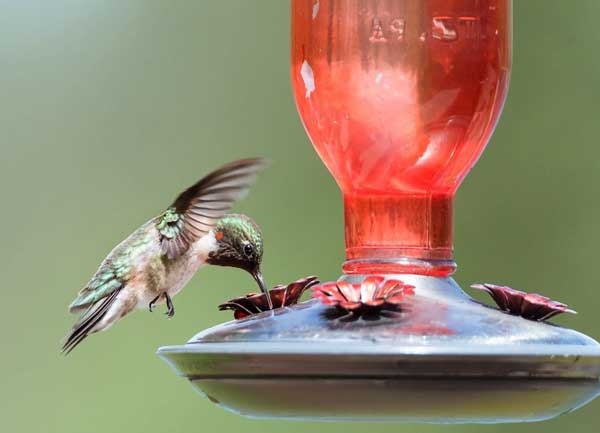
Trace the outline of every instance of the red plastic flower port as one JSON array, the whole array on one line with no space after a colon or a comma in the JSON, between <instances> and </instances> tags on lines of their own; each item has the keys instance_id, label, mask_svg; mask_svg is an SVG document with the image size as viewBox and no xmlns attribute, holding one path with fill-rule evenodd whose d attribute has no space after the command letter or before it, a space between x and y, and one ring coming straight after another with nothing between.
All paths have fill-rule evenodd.
<instances>
[{"instance_id":1,"label":"red plastic flower port","mask_svg":"<svg viewBox=\"0 0 600 433\"><path fill-rule=\"evenodd\" d=\"M316 286L311 289L313 298L319 299L324 304L334 306L341 310L353 313L357 315L376 313L382 310L398 310L405 299L406 296L414 295L414 286L408 285L399 280L387 280L383 277L377 276L366 277L362 284L352 284L344 281L332 282Z\"/></svg>"},{"instance_id":2,"label":"red plastic flower port","mask_svg":"<svg viewBox=\"0 0 600 433\"><path fill-rule=\"evenodd\" d=\"M273 305L273 309L280 308L286 306L297 304L304 291L314 285L319 283L317 276L310 276L298 280L286 285L278 285L272 288L269 292ZM269 310L268 302L264 293L250 293L243 297L235 298L218 306L220 311L229 310L234 310L234 319L240 319Z\"/></svg>"},{"instance_id":3,"label":"red plastic flower port","mask_svg":"<svg viewBox=\"0 0 600 433\"><path fill-rule=\"evenodd\" d=\"M545 321L558 314L563 313L577 314L574 310L569 309L567 305L538 294L519 291L506 286L501 286L490 284L475 284L470 287L485 291L492 297L500 309L509 313L520 316L527 319L537 321Z\"/></svg>"}]
</instances>

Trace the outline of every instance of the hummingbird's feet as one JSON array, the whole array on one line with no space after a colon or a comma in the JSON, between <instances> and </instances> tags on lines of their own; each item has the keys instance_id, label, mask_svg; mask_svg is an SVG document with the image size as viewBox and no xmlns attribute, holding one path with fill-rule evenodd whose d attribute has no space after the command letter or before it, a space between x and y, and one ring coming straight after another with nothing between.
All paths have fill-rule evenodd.
<instances>
[{"instance_id":1,"label":"hummingbird's feet","mask_svg":"<svg viewBox=\"0 0 600 433\"><path fill-rule=\"evenodd\" d=\"M148 307L150 312L153 312L153 308L155 304L160 298L163 295L161 294L160 294L154 298L149 304Z\"/></svg>"},{"instance_id":2,"label":"hummingbird's feet","mask_svg":"<svg viewBox=\"0 0 600 433\"><path fill-rule=\"evenodd\" d=\"M153 311L154 306L159 299L164 295L167 307L167 311L165 314L170 318L174 317L175 312L174 305L173 305L171 297L169 296L167 292L164 292L154 298L149 304L148 307L150 312L154 312Z\"/></svg>"},{"instance_id":3,"label":"hummingbird's feet","mask_svg":"<svg viewBox=\"0 0 600 433\"><path fill-rule=\"evenodd\" d=\"M175 312L174 305L173 305L171 297L165 291L164 296L166 301L167 307L167 311L165 314L169 317L167 318L171 318L174 316Z\"/></svg>"}]
</instances>

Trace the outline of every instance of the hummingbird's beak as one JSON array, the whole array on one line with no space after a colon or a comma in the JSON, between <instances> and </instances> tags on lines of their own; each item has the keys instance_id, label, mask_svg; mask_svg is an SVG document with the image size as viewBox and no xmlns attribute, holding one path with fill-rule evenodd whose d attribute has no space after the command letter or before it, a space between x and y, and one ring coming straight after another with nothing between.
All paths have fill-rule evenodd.
<instances>
[{"instance_id":1,"label":"hummingbird's beak","mask_svg":"<svg viewBox=\"0 0 600 433\"><path fill-rule=\"evenodd\" d=\"M266 288L263 277L261 272L258 268L252 272L252 275L256 281L259 286L261 290L265 295L270 309L272 310L273 308L272 300L271 300L269 292Z\"/></svg>"}]
</instances>

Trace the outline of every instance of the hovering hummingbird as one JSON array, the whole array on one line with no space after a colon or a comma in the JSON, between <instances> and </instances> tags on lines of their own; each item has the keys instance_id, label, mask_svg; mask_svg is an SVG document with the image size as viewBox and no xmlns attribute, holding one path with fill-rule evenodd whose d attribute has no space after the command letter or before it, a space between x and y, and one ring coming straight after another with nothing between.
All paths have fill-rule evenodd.
<instances>
[{"instance_id":1,"label":"hovering hummingbird","mask_svg":"<svg viewBox=\"0 0 600 433\"><path fill-rule=\"evenodd\" d=\"M115 322L135 309L148 308L151 312L155 305L166 303L168 316L172 317L175 311L171 298L182 289L201 266L205 264L242 268L251 274L272 306L260 269L263 252L263 245L261 231L257 224L246 215L227 214L234 202L246 195L257 174L268 164L262 157L240 160L227 164L212 172L181 193L163 213L144 224L111 251L88 283L69 306L70 313L84 311L67 336L62 348L62 353L68 353L90 334L107 329Z\"/></svg>"}]
</instances>

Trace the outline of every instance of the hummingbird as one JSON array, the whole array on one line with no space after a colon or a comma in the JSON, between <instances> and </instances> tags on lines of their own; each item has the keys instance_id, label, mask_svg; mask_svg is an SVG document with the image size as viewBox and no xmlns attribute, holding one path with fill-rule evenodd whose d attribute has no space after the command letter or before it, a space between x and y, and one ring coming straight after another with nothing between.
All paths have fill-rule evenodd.
<instances>
[{"instance_id":1,"label":"hummingbird","mask_svg":"<svg viewBox=\"0 0 600 433\"><path fill-rule=\"evenodd\" d=\"M189 281L199 268L206 264L239 268L249 272L267 298L272 309L272 303L265 285L260 268L263 254L263 242L260 227L246 215L228 213L235 202L245 196L261 170L267 166L267 160L260 158L250 158L232 162L213 171L182 192L164 212L145 223L114 248L103 261L91 279L80 291L68 308L71 313L83 312L64 340L62 351L66 355L89 335L104 330L135 309L152 309L157 305L166 304L168 318L172 318L175 312L172 299Z\"/></svg>"}]
</instances>

